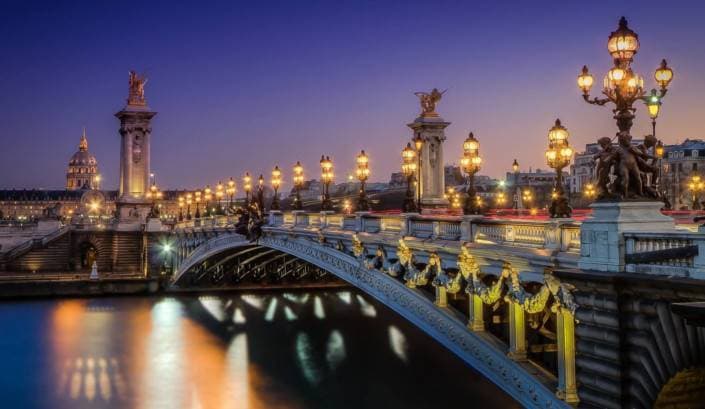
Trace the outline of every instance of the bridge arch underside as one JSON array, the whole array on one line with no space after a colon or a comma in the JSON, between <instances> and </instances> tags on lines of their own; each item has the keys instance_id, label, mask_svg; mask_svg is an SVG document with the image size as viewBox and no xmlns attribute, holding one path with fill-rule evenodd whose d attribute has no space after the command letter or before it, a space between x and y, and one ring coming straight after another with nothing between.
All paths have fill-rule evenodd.
<instances>
[{"instance_id":1,"label":"bridge arch underside","mask_svg":"<svg viewBox=\"0 0 705 409\"><path fill-rule=\"evenodd\" d=\"M175 283L176 287L203 288L222 288L234 286L243 287L250 285L295 285L318 284L322 285L342 283L338 278L327 271L294 255L275 249L260 245L248 243L225 249L214 254L210 254L201 260L191 264L189 268L180 274Z\"/></svg>"},{"instance_id":2,"label":"bridge arch underside","mask_svg":"<svg viewBox=\"0 0 705 409\"><path fill-rule=\"evenodd\" d=\"M506 351L483 335L468 330L466 321L460 318L456 311L437 307L429 297L418 290L406 287L402 281L367 266L354 256L330 243L322 243L311 237L266 234L256 244L230 241L226 238L216 239L226 243L214 250L207 243L203 245L208 251L200 254L196 248L193 257L185 259L175 277L175 285L181 287L192 285L213 286L213 278L218 283L232 283L236 280L265 279L269 273L272 280L295 280L298 274L306 273L302 278L314 280L342 280L370 295L405 318L446 347L506 392L525 407L559 408L568 406L555 396L552 386L538 379L523 366L507 357ZM293 272L289 271L285 277L277 278L287 269L283 266L296 266ZM248 264L262 270L258 272L245 273ZM238 263L243 266L238 274Z\"/></svg>"}]
</instances>

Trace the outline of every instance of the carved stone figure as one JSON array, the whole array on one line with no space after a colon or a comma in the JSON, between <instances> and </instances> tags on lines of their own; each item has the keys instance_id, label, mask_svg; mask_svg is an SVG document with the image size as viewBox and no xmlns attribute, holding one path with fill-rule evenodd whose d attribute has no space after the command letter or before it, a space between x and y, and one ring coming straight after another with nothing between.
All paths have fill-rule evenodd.
<instances>
[{"instance_id":1,"label":"carved stone figure","mask_svg":"<svg viewBox=\"0 0 705 409\"><path fill-rule=\"evenodd\" d=\"M610 196L609 184L611 183L610 176L612 167L616 159L616 152L609 137L603 137L597 140L599 146L602 148L602 151L593 156L593 160L597 163L595 172L597 181L596 185L597 195L597 199L604 199Z\"/></svg>"},{"instance_id":2,"label":"carved stone figure","mask_svg":"<svg viewBox=\"0 0 705 409\"><path fill-rule=\"evenodd\" d=\"M441 100L442 96L446 91L441 92L435 87L430 93L422 92L415 92L415 95L419 98L422 111L421 114L422 117L439 117L435 110L438 103Z\"/></svg>"},{"instance_id":3,"label":"carved stone figure","mask_svg":"<svg viewBox=\"0 0 705 409\"><path fill-rule=\"evenodd\" d=\"M642 180L644 193L648 196L655 199L659 198L661 194L653 187L657 185L659 177L659 168L657 165L657 159L651 153L656 146L657 140L653 135L646 135L643 142L636 148L641 154L637 157L639 169L642 173Z\"/></svg>"},{"instance_id":4,"label":"carved stone figure","mask_svg":"<svg viewBox=\"0 0 705 409\"><path fill-rule=\"evenodd\" d=\"M128 105L139 105L144 106L146 103L144 93L144 87L147 83L147 79L143 76L141 76L134 71L132 69L129 73L129 84Z\"/></svg>"},{"instance_id":5,"label":"carved stone figure","mask_svg":"<svg viewBox=\"0 0 705 409\"><path fill-rule=\"evenodd\" d=\"M479 270L473 273L472 284L467 285L465 292L469 294L475 294L481 299L484 304L491 305L497 302L501 298L503 293L505 280L509 277L511 269L510 264L506 263L503 267L501 275L498 278L489 288L479 277Z\"/></svg>"}]
</instances>

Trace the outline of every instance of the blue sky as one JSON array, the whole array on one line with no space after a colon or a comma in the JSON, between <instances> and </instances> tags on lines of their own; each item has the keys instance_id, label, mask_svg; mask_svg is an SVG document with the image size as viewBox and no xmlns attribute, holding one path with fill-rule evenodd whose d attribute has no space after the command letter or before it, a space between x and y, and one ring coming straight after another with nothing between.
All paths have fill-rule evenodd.
<instances>
[{"instance_id":1,"label":"blue sky","mask_svg":"<svg viewBox=\"0 0 705 409\"><path fill-rule=\"evenodd\" d=\"M168 188L199 187L248 172L268 174L276 163L289 183L293 163L300 159L308 177L317 177L320 154L332 156L339 181L352 170L355 155L364 148L371 158L372 179L384 181L399 168L400 152L410 136L407 125L419 112L414 90L449 89L437 109L450 123L445 148L446 162L458 161L462 141L470 130L479 138L485 165L482 173L501 177L516 156L523 168L546 167L543 162L547 131L558 116L571 133L570 141L576 148L616 131L610 110L584 104L574 81L583 64L588 64L598 84L611 63L604 44L622 14L626 16L642 42L633 66L646 78L647 87L654 87L652 75L661 58L667 58L677 73L659 119L658 134L667 143L705 136L705 123L701 119L705 89L705 25L701 24L705 6L699 2L558 2L333 1L327 2L126 2L2 0L0 7L0 105L3 125L0 135L0 188L64 186L66 161L77 148L82 126L87 128L91 151L98 157L106 188L117 186L119 146L118 120L112 115L121 109L127 95L127 70L134 69L149 76L146 92L149 105L159 113L153 122L152 165L161 185ZM650 125L643 108L639 105L633 135L649 133Z\"/></svg>"}]
</instances>

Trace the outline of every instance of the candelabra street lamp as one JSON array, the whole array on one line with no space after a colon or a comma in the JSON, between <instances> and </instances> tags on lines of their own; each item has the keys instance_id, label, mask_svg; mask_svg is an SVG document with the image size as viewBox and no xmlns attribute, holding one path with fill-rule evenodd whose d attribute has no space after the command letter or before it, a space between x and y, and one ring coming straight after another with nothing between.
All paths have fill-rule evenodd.
<instances>
[{"instance_id":1,"label":"candelabra street lamp","mask_svg":"<svg viewBox=\"0 0 705 409\"><path fill-rule=\"evenodd\" d=\"M583 193L585 197L589 200L591 200L596 196L597 192L596 192L594 184L590 183L587 183L584 188L584 192Z\"/></svg>"},{"instance_id":2,"label":"candelabra street lamp","mask_svg":"<svg viewBox=\"0 0 705 409\"><path fill-rule=\"evenodd\" d=\"M180 222L184 220L183 209L185 200L183 196L179 196L178 199L178 205L179 209L178 220Z\"/></svg>"},{"instance_id":3,"label":"candelabra street lamp","mask_svg":"<svg viewBox=\"0 0 705 409\"><path fill-rule=\"evenodd\" d=\"M228 209L232 209L234 196L236 192L236 184L235 180L231 177L230 177L228 182L228 186L226 190L227 193L229 197Z\"/></svg>"},{"instance_id":4,"label":"candelabra street lamp","mask_svg":"<svg viewBox=\"0 0 705 409\"><path fill-rule=\"evenodd\" d=\"M265 182L264 178L262 174L261 173L258 179L257 201L257 204L260 212L264 213L264 186Z\"/></svg>"},{"instance_id":5,"label":"candelabra street lamp","mask_svg":"<svg viewBox=\"0 0 705 409\"><path fill-rule=\"evenodd\" d=\"M195 193L195 206L196 204L195 218L198 219L201 217L200 208L200 203L202 199L202 192L198 189Z\"/></svg>"},{"instance_id":6,"label":"candelabra street lamp","mask_svg":"<svg viewBox=\"0 0 705 409\"><path fill-rule=\"evenodd\" d=\"M212 191L209 184L208 184L204 190L204 198L205 202L204 209L205 217L208 217L212 215L210 204L210 203L212 199Z\"/></svg>"},{"instance_id":7,"label":"candelabra street lamp","mask_svg":"<svg viewBox=\"0 0 705 409\"><path fill-rule=\"evenodd\" d=\"M333 164L329 157L322 155L320 162L321 171L322 189L322 196L321 211L328 211L333 210L329 192L330 184L333 180L334 176L333 171Z\"/></svg>"},{"instance_id":8,"label":"candelabra street lamp","mask_svg":"<svg viewBox=\"0 0 705 409\"><path fill-rule=\"evenodd\" d=\"M193 196L191 193L187 193L186 197L187 213L187 220L191 220L192 218L191 209L191 205L193 200Z\"/></svg>"},{"instance_id":9,"label":"candelabra street lamp","mask_svg":"<svg viewBox=\"0 0 705 409\"><path fill-rule=\"evenodd\" d=\"M360 186L359 193L357 201L357 211L369 211L370 209L369 202L367 197L365 188L365 184L369 177L370 172L369 167L369 159L364 150L362 150L360 154L357 156L356 161L357 165L356 174L357 177L360 182Z\"/></svg>"},{"instance_id":10,"label":"candelabra street lamp","mask_svg":"<svg viewBox=\"0 0 705 409\"><path fill-rule=\"evenodd\" d=\"M556 181L549 210L551 218L566 217L570 217L572 212L565 193L562 171L564 167L568 166L573 154L573 150L569 145L568 138L569 134L566 128L562 126L560 120L556 118L555 125L549 130L548 137L549 141L548 148L545 153L548 166L556 170Z\"/></svg>"},{"instance_id":11,"label":"candelabra street lamp","mask_svg":"<svg viewBox=\"0 0 705 409\"><path fill-rule=\"evenodd\" d=\"M631 65L634 55L638 52L639 46L638 35L628 27L626 18L621 17L618 29L610 34L608 41L607 48L613 59L615 65L608 72L604 79L602 92L607 98L590 98L590 89L595 81L585 65L577 80L579 87L582 91L584 100L588 103L602 106L611 101L615 106L613 112L619 131L629 133L633 122L635 109L632 104L644 96L643 78L632 70ZM662 60L661 65L655 72L654 76L661 90L653 95L658 96L659 102L665 95L669 84L673 78L673 72L667 65L666 60Z\"/></svg>"},{"instance_id":12,"label":"candelabra street lamp","mask_svg":"<svg viewBox=\"0 0 705 409\"><path fill-rule=\"evenodd\" d=\"M303 168L299 161L297 161L293 168L293 178L295 193L294 201L292 206L294 210L302 210L303 207L301 199L300 192L304 182L304 177Z\"/></svg>"},{"instance_id":13,"label":"candelabra street lamp","mask_svg":"<svg viewBox=\"0 0 705 409\"><path fill-rule=\"evenodd\" d=\"M150 212L149 217L159 217L159 209L157 205L157 201L162 199L164 193L160 191L156 184L152 184L148 191L145 195L147 199L152 199L152 206Z\"/></svg>"},{"instance_id":14,"label":"candelabra street lamp","mask_svg":"<svg viewBox=\"0 0 705 409\"><path fill-rule=\"evenodd\" d=\"M502 191L501 191L497 193L495 201L498 208L503 208L506 203L506 196L504 192Z\"/></svg>"},{"instance_id":15,"label":"candelabra street lamp","mask_svg":"<svg viewBox=\"0 0 705 409\"><path fill-rule=\"evenodd\" d=\"M533 194L531 190L532 189L525 188L521 193L521 198L523 206L524 207L531 207L531 206L533 199Z\"/></svg>"},{"instance_id":16,"label":"candelabra street lamp","mask_svg":"<svg viewBox=\"0 0 705 409\"><path fill-rule=\"evenodd\" d=\"M416 150L417 163L416 170L416 181L417 203L417 211L421 212L421 198L423 185L424 181L422 179L422 163L421 159L422 155L422 150L425 142L420 133L417 133L413 140L414 146Z\"/></svg>"},{"instance_id":17,"label":"candelabra street lamp","mask_svg":"<svg viewBox=\"0 0 705 409\"><path fill-rule=\"evenodd\" d=\"M218 205L216 209L216 213L220 215L223 214L223 208L222 203L225 192L225 188L222 182L220 180L216 186L216 190L215 194Z\"/></svg>"},{"instance_id":18,"label":"candelabra street lamp","mask_svg":"<svg viewBox=\"0 0 705 409\"><path fill-rule=\"evenodd\" d=\"M468 185L465 205L463 210L465 215L472 214L481 214L481 203L475 189L475 174L480 170L481 166L482 160L479 154L479 143L478 141L471 132L463 144L463 157L461 160L461 166L464 172L468 174Z\"/></svg>"},{"instance_id":19,"label":"candelabra street lamp","mask_svg":"<svg viewBox=\"0 0 705 409\"><path fill-rule=\"evenodd\" d=\"M281 170L276 165L272 172L271 184L274 191L274 193L270 207L270 210L280 210L280 204L278 194L278 190L281 184Z\"/></svg>"},{"instance_id":20,"label":"candelabra street lamp","mask_svg":"<svg viewBox=\"0 0 705 409\"><path fill-rule=\"evenodd\" d=\"M246 196L245 197L245 208L249 207L251 198L252 183L251 185L252 180L250 175L247 171L245 175L243 178L243 188L245 192Z\"/></svg>"},{"instance_id":21,"label":"candelabra street lamp","mask_svg":"<svg viewBox=\"0 0 705 409\"><path fill-rule=\"evenodd\" d=\"M701 176L696 174L696 175L691 176L688 186L691 193L691 206L692 210L701 210L702 207L700 201L700 194L705 188L705 181L702 180Z\"/></svg>"},{"instance_id":22,"label":"candelabra street lamp","mask_svg":"<svg viewBox=\"0 0 705 409\"><path fill-rule=\"evenodd\" d=\"M418 211L417 203L415 197L412 187L417 168L417 162L415 162L417 151L412 148L410 143L407 143L407 146L402 151L402 170L403 174L406 178L406 193L403 205L403 213L417 213Z\"/></svg>"}]
</instances>

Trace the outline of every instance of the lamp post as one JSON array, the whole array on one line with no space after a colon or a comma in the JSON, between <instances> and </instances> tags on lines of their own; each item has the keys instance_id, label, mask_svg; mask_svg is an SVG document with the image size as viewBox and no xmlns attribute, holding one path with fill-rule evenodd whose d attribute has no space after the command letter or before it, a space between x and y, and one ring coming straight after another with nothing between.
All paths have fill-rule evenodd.
<instances>
[{"instance_id":1,"label":"lamp post","mask_svg":"<svg viewBox=\"0 0 705 409\"><path fill-rule=\"evenodd\" d=\"M417 202L416 202L414 193L412 189L412 184L417 170L416 155L416 151L412 148L410 143L407 143L407 145L402 151L402 171L406 179L407 188L403 206L403 213L414 213L418 212Z\"/></svg>"},{"instance_id":2,"label":"lamp post","mask_svg":"<svg viewBox=\"0 0 705 409\"><path fill-rule=\"evenodd\" d=\"M320 162L321 172L321 177L323 185L321 211L328 211L332 210L332 203L330 197L329 188L332 181L334 177L333 170L333 164L329 157L322 155Z\"/></svg>"},{"instance_id":3,"label":"lamp post","mask_svg":"<svg viewBox=\"0 0 705 409\"><path fill-rule=\"evenodd\" d=\"M498 208L503 208L503 207L506 203L506 196L504 192L502 191L501 191L497 193L497 195L495 201Z\"/></svg>"},{"instance_id":4,"label":"lamp post","mask_svg":"<svg viewBox=\"0 0 705 409\"><path fill-rule=\"evenodd\" d=\"M216 186L216 189L215 194L218 205L216 209L216 214L223 214L222 199L223 201L224 194L225 189L223 184L220 180Z\"/></svg>"},{"instance_id":5,"label":"lamp post","mask_svg":"<svg viewBox=\"0 0 705 409\"><path fill-rule=\"evenodd\" d=\"M249 207L250 203L250 197L252 188L251 179L249 172L246 172L245 176L243 178L243 188L245 192L246 196L245 197L245 208Z\"/></svg>"},{"instance_id":6,"label":"lamp post","mask_svg":"<svg viewBox=\"0 0 705 409\"><path fill-rule=\"evenodd\" d=\"M195 193L195 203L196 205L195 218L198 219L201 217L200 208L200 203L202 199L202 192L198 189Z\"/></svg>"},{"instance_id":7,"label":"lamp post","mask_svg":"<svg viewBox=\"0 0 705 409\"><path fill-rule=\"evenodd\" d=\"M365 184L368 179L370 173L369 166L369 159L364 150L361 150L360 154L357 156L356 161L357 165L356 174L357 177L360 182L360 186L359 193L357 201L357 211L369 211L370 209L369 203L366 194L365 188Z\"/></svg>"},{"instance_id":8,"label":"lamp post","mask_svg":"<svg viewBox=\"0 0 705 409\"><path fill-rule=\"evenodd\" d=\"M212 215L210 204L210 203L212 199L212 191L209 184L208 184L204 190L204 196L205 204L204 208L205 212L205 217L208 217Z\"/></svg>"},{"instance_id":9,"label":"lamp post","mask_svg":"<svg viewBox=\"0 0 705 409\"><path fill-rule=\"evenodd\" d=\"M521 193L521 197L522 203L524 207L530 207L532 203L533 199L533 194L531 190L532 189L526 188L528 189L524 189Z\"/></svg>"},{"instance_id":10,"label":"lamp post","mask_svg":"<svg viewBox=\"0 0 705 409\"><path fill-rule=\"evenodd\" d=\"M231 177L230 177L228 182L228 186L226 190L227 194L229 195L229 199L228 208L231 209L233 205L233 199L236 192L236 184L235 180Z\"/></svg>"},{"instance_id":11,"label":"lamp post","mask_svg":"<svg viewBox=\"0 0 705 409\"><path fill-rule=\"evenodd\" d=\"M591 183L587 183L585 186L583 194L588 200L592 200L596 195L596 193L595 186Z\"/></svg>"},{"instance_id":12,"label":"lamp post","mask_svg":"<svg viewBox=\"0 0 705 409\"><path fill-rule=\"evenodd\" d=\"M512 167L514 178L514 185L513 204L513 208L517 210L520 208L521 193L521 189L519 185L519 171L520 167L516 158L512 162Z\"/></svg>"},{"instance_id":13,"label":"lamp post","mask_svg":"<svg viewBox=\"0 0 705 409\"><path fill-rule=\"evenodd\" d=\"M187 220L192 220L191 207L193 196L191 193L187 193L186 197L187 213L187 217L186 215Z\"/></svg>"},{"instance_id":14,"label":"lamp post","mask_svg":"<svg viewBox=\"0 0 705 409\"><path fill-rule=\"evenodd\" d=\"M257 204L262 215L264 212L264 186L265 182L264 178L262 174L259 175L258 181L257 202Z\"/></svg>"},{"instance_id":15,"label":"lamp post","mask_svg":"<svg viewBox=\"0 0 705 409\"><path fill-rule=\"evenodd\" d=\"M280 210L280 205L278 195L278 190L281 184L281 170L276 165L272 172L271 177L272 175L271 182L274 193L270 207L270 210Z\"/></svg>"},{"instance_id":16,"label":"lamp post","mask_svg":"<svg viewBox=\"0 0 705 409\"><path fill-rule=\"evenodd\" d=\"M563 181L562 169L569 164L573 154L573 150L569 145L568 138L569 134L566 128L562 126L560 120L556 118L555 125L549 130L548 137L549 141L548 148L545 153L548 166L556 170L556 181L549 210L551 218L566 217L571 217L572 210L565 195L565 191Z\"/></svg>"},{"instance_id":17,"label":"lamp post","mask_svg":"<svg viewBox=\"0 0 705 409\"><path fill-rule=\"evenodd\" d=\"M179 222L183 221L184 218L183 213L183 208L185 204L185 200L183 196L179 196L178 199L178 205L179 209L178 220Z\"/></svg>"},{"instance_id":18,"label":"lamp post","mask_svg":"<svg viewBox=\"0 0 705 409\"><path fill-rule=\"evenodd\" d=\"M478 199L475 188L475 182L474 178L476 173L480 170L482 160L479 154L479 143L478 141L471 132L463 144L463 157L461 160L461 165L464 172L468 174L468 181L469 181L464 209L463 210L465 215L474 214L481 214L481 209L480 202Z\"/></svg>"},{"instance_id":19,"label":"lamp post","mask_svg":"<svg viewBox=\"0 0 705 409\"><path fill-rule=\"evenodd\" d=\"M293 168L293 179L295 191L295 195L292 208L295 210L302 210L302 203L300 193L302 187L304 182L304 177L303 168L299 161L297 161Z\"/></svg>"},{"instance_id":20,"label":"lamp post","mask_svg":"<svg viewBox=\"0 0 705 409\"><path fill-rule=\"evenodd\" d=\"M607 46L609 52L613 59L614 65L608 72L604 79L602 92L606 98L590 98L590 89L595 81L585 65L577 79L578 87L582 90L584 100L590 104L602 106L609 102L614 104L614 117L620 132L629 132L633 123L635 109L632 104L644 96L643 78L632 70L631 65L634 55L638 52L639 46L638 35L628 27L626 18L621 17L618 29L610 34ZM657 94L659 101L665 96L669 84L673 78L673 71L667 65L666 60L662 60L660 67L654 72L654 78L661 88Z\"/></svg>"},{"instance_id":21,"label":"lamp post","mask_svg":"<svg viewBox=\"0 0 705 409\"><path fill-rule=\"evenodd\" d=\"M159 190L156 184L152 184L148 191L145 195L147 199L152 199L152 206L149 217L159 217L159 211L157 205L157 201L163 197L163 193Z\"/></svg>"},{"instance_id":22,"label":"lamp post","mask_svg":"<svg viewBox=\"0 0 705 409\"><path fill-rule=\"evenodd\" d=\"M702 207L700 203L700 194L705 188L705 181L702 180L701 176L696 174L692 176L688 184L689 189L691 193L691 206L692 210L701 210Z\"/></svg>"},{"instance_id":23,"label":"lamp post","mask_svg":"<svg viewBox=\"0 0 705 409\"><path fill-rule=\"evenodd\" d=\"M422 207L421 202L421 198L423 185L424 181L422 179L422 163L421 159L423 146L424 146L425 142L420 133L417 133L413 140L414 146L416 150L417 164L416 168L417 172L416 182L417 200L417 211L420 212Z\"/></svg>"}]
</instances>

